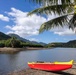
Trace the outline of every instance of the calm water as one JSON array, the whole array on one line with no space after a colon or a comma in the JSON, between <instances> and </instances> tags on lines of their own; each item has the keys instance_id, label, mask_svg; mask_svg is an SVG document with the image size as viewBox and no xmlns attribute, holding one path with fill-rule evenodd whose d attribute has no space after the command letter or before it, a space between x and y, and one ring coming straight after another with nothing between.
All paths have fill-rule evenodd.
<instances>
[{"instance_id":1,"label":"calm water","mask_svg":"<svg viewBox=\"0 0 76 75\"><path fill-rule=\"evenodd\" d=\"M72 59L74 59L76 62L76 48L52 48L54 49L41 50L37 50L27 51L23 51L16 54L0 54L0 75L3 75L4 73L4 75L9 72L16 70L20 70L26 68L28 68L27 62L30 61L53 61L51 62L56 61L68 61Z\"/></svg>"}]
</instances>

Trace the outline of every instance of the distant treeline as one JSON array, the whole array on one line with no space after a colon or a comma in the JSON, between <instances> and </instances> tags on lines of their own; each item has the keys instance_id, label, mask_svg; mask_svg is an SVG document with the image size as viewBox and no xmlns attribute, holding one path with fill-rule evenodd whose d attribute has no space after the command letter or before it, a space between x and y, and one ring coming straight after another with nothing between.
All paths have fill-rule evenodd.
<instances>
[{"instance_id":1,"label":"distant treeline","mask_svg":"<svg viewBox=\"0 0 76 75\"><path fill-rule=\"evenodd\" d=\"M71 40L73 41L70 41L66 43L60 43L58 42L50 43L46 46L48 47L67 47L76 48L76 40Z\"/></svg>"},{"instance_id":2,"label":"distant treeline","mask_svg":"<svg viewBox=\"0 0 76 75\"><path fill-rule=\"evenodd\" d=\"M18 38L13 37L12 38L5 40L0 40L0 47L8 47L17 48L21 47L19 48L24 47L43 47L43 45L39 44L33 44L28 42L24 42L20 40L16 39Z\"/></svg>"},{"instance_id":3,"label":"distant treeline","mask_svg":"<svg viewBox=\"0 0 76 75\"><path fill-rule=\"evenodd\" d=\"M67 47L76 48L76 40L73 40L66 43L63 43L59 42L61 43L58 42L50 43L46 45L42 46L44 45L38 44L34 44L30 42L26 42L16 39L18 38L13 37L11 38L10 38L6 40L0 40L0 47L10 47L15 48L28 47L43 47L47 48L54 47Z\"/></svg>"}]
</instances>

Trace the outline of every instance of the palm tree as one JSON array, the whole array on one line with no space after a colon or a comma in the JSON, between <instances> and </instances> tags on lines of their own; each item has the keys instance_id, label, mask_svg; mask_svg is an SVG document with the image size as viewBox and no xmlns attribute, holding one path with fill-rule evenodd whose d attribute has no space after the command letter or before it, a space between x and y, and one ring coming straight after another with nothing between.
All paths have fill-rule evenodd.
<instances>
[{"instance_id":1,"label":"palm tree","mask_svg":"<svg viewBox=\"0 0 76 75\"><path fill-rule=\"evenodd\" d=\"M34 2L39 4L40 6L41 4L41 7L34 10L30 12L29 13L28 15L34 14L35 13L39 15L40 13L40 15L43 14L48 15L53 13L54 14L59 16L57 17L55 17L55 18L48 21L42 24L39 30L39 32L43 32L45 30L49 30L54 27L59 27L57 26L61 27L60 26L62 27L66 25L67 26L69 27L67 28L72 28L70 29L75 30L76 24L76 0L29 0L30 2Z\"/></svg>"}]
</instances>

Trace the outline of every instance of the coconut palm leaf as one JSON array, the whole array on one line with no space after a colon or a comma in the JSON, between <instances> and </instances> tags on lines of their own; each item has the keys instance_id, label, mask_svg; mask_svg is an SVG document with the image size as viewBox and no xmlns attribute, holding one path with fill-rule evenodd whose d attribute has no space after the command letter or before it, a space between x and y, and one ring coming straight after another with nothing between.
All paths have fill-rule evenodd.
<instances>
[{"instance_id":1,"label":"coconut palm leaf","mask_svg":"<svg viewBox=\"0 0 76 75\"><path fill-rule=\"evenodd\" d=\"M73 5L71 4L67 5L69 4L65 4L61 5L56 5L48 6L36 9L28 13L28 15L35 14L33 13L42 14L46 14L44 13L49 14L51 13L52 15L52 11L55 15L56 14L60 15L65 13L69 11L67 10L70 10L69 13L73 12Z\"/></svg>"},{"instance_id":2,"label":"coconut palm leaf","mask_svg":"<svg viewBox=\"0 0 76 75\"><path fill-rule=\"evenodd\" d=\"M71 3L75 1L76 0L28 0L31 2L33 2L44 5L47 3L48 4L58 4L59 2L60 1L61 3L62 4Z\"/></svg>"},{"instance_id":3,"label":"coconut palm leaf","mask_svg":"<svg viewBox=\"0 0 76 75\"><path fill-rule=\"evenodd\" d=\"M39 30L39 32L43 32L45 30L49 30L54 27L61 26L63 27L64 25L68 25L68 27L74 30L74 29L76 26L76 0L29 0L29 1L37 3L42 5L43 7L36 9L30 12L28 15L30 15L34 13L41 14L46 14L44 13L48 14L52 13L57 14L60 16L50 20L49 21L42 24ZM71 18L68 17L70 14L67 13L73 13ZM69 15L64 15L67 14Z\"/></svg>"},{"instance_id":4,"label":"coconut palm leaf","mask_svg":"<svg viewBox=\"0 0 76 75\"><path fill-rule=\"evenodd\" d=\"M69 25L69 29L70 27L73 31L76 26L76 15L75 13L71 19L70 18Z\"/></svg>"},{"instance_id":5,"label":"coconut palm leaf","mask_svg":"<svg viewBox=\"0 0 76 75\"><path fill-rule=\"evenodd\" d=\"M73 28L71 24L71 23L73 24L75 22L70 20L71 22L70 24L68 16L69 15L64 15L59 17L58 17L46 22L42 24L39 30L40 33L46 30L50 30L52 28L57 27L61 27L59 26L63 27L64 25L68 25L69 28ZM71 13L70 15L72 15ZM76 19L76 16L75 17Z\"/></svg>"}]
</instances>

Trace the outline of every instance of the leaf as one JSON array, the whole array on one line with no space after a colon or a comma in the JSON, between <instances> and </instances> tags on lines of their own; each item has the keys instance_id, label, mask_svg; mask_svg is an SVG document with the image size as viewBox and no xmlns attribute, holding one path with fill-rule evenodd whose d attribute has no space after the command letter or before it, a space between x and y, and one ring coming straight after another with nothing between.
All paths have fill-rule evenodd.
<instances>
[{"instance_id":1,"label":"leaf","mask_svg":"<svg viewBox=\"0 0 76 75\"><path fill-rule=\"evenodd\" d=\"M42 24L39 30L40 33L46 30L50 30L52 28L60 26L63 27L63 26L68 24L69 20L68 22L68 17L67 16L69 15L65 15L58 17L46 22Z\"/></svg>"},{"instance_id":2,"label":"leaf","mask_svg":"<svg viewBox=\"0 0 76 75\"><path fill-rule=\"evenodd\" d=\"M65 4L63 5L55 5L43 7L36 9L28 13L28 15L31 15L35 13L40 14L52 14L52 12L55 14L61 15L66 13L67 10L67 13L69 9L73 9L71 8L72 6L72 4L68 5L69 4ZM70 14L72 11L69 11Z\"/></svg>"},{"instance_id":3,"label":"leaf","mask_svg":"<svg viewBox=\"0 0 76 75\"><path fill-rule=\"evenodd\" d=\"M76 14L74 14L70 20L69 23L69 29L70 27L73 31L75 29L76 25Z\"/></svg>"},{"instance_id":4,"label":"leaf","mask_svg":"<svg viewBox=\"0 0 76 75\"><path fill-rule=\"evenodd\" d=\"M41 5L42 3L42 5L49 4L60 4L58 3L64 4L68 3L69 4L73 2L73 0L30 0L28 1L33 2ZM74 1L75 1L76 0L74 0Z\"/></svg>"}]
</instances>

